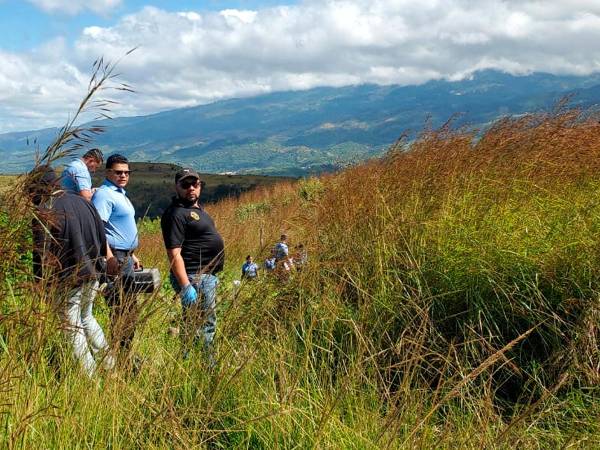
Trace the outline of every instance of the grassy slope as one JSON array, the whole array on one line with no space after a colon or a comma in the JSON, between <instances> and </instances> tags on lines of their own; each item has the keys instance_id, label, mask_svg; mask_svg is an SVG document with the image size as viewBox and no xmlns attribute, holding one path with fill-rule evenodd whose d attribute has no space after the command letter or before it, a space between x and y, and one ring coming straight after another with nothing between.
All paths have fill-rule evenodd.
<instances>
[{"instance_id":1,"label":"grassy slope","mask_svg":"<svg viewBox=\"0 0 600 450\"><path fill-rule=\"evenodd\" d=\"M600 198L598 172L600 145L597 121L582 121L570 113L554 117L528 117L498 125L473 144L473 136L445 131L426 135L407 153L393 152L387 160L357 167L335 176L258 190L209 207L226 241L227 267L221 278L217 370L208 372L200 356L183 362L178 356L178 340L167 333L168 324L176 323L179 309L167 282L160 295L146 298L135 350L148 359L137 377L120 372L91 381L83 380L62 350L55 323L35 288L16 294L3 283L1 378L4 405L0 431L13 448L78 446L132 448L142 447L287 448L522 448L595 447L600 445L600 414L598 325ZM233 291L232 283L247 252L262 257L281 231L308 245L310 265L286 284L268 278ZM168 270L156 221L144 224L140 255L145 265ZM97 313L106 324L106 309L100 300Z\"/></svg>"}]
</instances>

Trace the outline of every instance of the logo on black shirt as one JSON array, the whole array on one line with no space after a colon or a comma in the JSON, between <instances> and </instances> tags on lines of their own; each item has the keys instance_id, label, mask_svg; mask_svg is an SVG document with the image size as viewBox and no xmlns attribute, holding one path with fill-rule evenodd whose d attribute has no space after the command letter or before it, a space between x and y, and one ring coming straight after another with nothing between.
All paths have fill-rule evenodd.
<instances>
[{"instance_id":1,"label":"logo on black shirt","mask_svg":"<svg viewBox=\"0 0 600 450\"><path fill-rule=\"evenodd\" d=\"M196 212L191 212L190 215L191 218L195 220L199 220L200 217L199 216Z\"/></svg>"}]
</instances>

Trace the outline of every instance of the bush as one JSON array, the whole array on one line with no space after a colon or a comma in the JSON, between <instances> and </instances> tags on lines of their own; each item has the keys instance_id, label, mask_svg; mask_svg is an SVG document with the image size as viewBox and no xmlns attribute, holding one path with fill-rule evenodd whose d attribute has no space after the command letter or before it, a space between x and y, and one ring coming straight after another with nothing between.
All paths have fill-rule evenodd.
<instances>
[{"instance_id":1,"label":"bush","mask_svg":"<svg viewBox=\"0 0 600 450\"><path fill-rule=\"evenodd\" d=\"M302 200L309 202L313 202L319 199L319 197L323 194L325 189L323 183L319 179L315 178L308 178L310 179L305 179L299 182L298 194Z\"/></svg>"},{"instance_id":2,"label":"bush","mask_svg":"<svg viewBox=\"0 0 600 450\"><path fill-rule=\"evenodd\" d=\"M145 217L138 220L137 223L138 232L140 235L161 234L161 221L160 217L156 218L151 218Z\"/></svg>"},{"instance_id":3,"label":"bush","mask_svg":"<svg viewBox=\"0 0 600 450\"><path fill-rule=\"evenodd\" d=\"M251 218L258 217L267 214L271 209L271 205L266 202L258 202L254 203L250 203L241 205L235 210L235 217L238 222L242 222L246 221Z\"/></svg>"}]
</instances>

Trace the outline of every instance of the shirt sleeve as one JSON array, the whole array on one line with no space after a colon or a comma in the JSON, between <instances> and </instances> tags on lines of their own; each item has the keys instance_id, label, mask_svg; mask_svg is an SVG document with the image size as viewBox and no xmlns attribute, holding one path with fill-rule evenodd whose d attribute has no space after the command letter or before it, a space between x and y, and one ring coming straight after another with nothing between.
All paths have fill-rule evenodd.
<instances>
[{"instance_id":1,"label":"shirt sleeve","mask_svg":"<svg viewBox=\"0 0 600 450\"><path fill-rule=\"evenodd\" d=\"M182 219L173 214L168 211L161 218L161 228L166 249L180 248L183 244L185 236L185 225Z\"/></svg>"},{"instance_id":2,"label":"shirt sleeve","mask_svg":"<svg viewBox=\"0 0 600 450\"><path fill-rule=\"evenodd\" d=\"M92 202L98 213L100 217L103 222L108 222L111 215L112 214L113 204L105 189L98 189L92 198Z\"/></svg>"},{"instance_id":3,"label":"shirt sleeve","mask_svg":"<svg viewBox=\"0 0 600 450\"><path fill-rule=\"evenodd\" d=\"M78 167L69 173L72 178L79 192L86 190L91 190L91 178L87 169L88 168Z\"/></svg>"}]
</instances>

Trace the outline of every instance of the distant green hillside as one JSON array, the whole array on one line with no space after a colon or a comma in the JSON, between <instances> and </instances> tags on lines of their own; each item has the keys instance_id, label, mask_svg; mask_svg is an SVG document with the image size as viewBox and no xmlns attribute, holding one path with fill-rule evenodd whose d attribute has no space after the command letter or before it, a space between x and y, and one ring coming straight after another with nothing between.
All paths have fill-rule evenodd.
<instances>
[{"instance_id":1,"label":"distant green hillside","mask_svg":"<svg viewBox=\"0 0 600 450\"><path fill-rule=\"evenodd\" d=\"M96 144L108 153L116 151L126 154L131 160L170 162L194 166L199 171L297 175L334 169L381 154L405 131L411 140L426 126L438 127L454 116L456 125L484 126L500 116L551 109L564 95L573 95L571 102L575 105L589 106L600 102L600 75L583 77L536 74L518 77L493 71L482 71L468 79L452 82L440 80L417 86L388 86L364 85L335 88L325 87L302 91L272 93L251 98L226 100L207 105L167 111L147 116L120 118L103 122L108 132L98 137ZM43 149L56 136L56 129L0 134L0 154L3 172L18 172L32 166L35 148Z\"/></svg>"}]
</instances>

